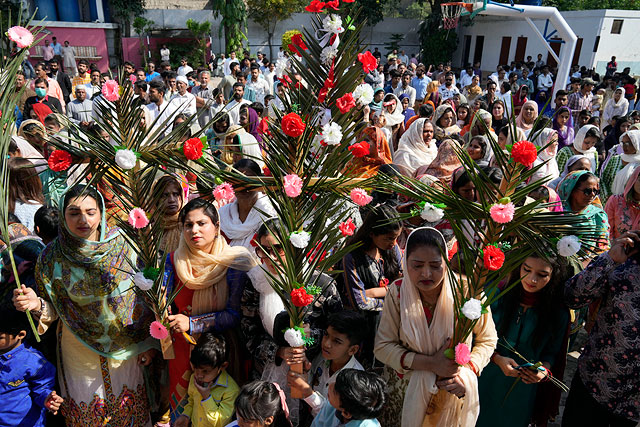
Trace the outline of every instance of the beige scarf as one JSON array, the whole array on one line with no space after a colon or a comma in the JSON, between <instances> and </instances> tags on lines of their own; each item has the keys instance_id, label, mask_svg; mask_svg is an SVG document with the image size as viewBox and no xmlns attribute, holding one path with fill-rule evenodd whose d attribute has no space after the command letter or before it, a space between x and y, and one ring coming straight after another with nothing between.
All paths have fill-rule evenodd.
<instances>
[{"instance_id":1,"label":"beige scarf","mask_svg":"<svg viewBox=\"0 0 640 427\"><path fill-rule=\"evenodd\" d=\"M445 427L474 427L479 413L479 400L476 375L467 367L460 369L460 377L466 389L465 397L461 399L445 391L439 390L436 384L436 373L416 370L411 373L402 411L402 427L440 426ZM408 275L404 275L400 291L401 335L404 342L408 342L412 351L428 355L434 355L453 333L454 321L454 302L448 276L446 274L430 326L427 321L418 291ZM415 232L426 229L436 231L442 238L446 249L446 241L439 231L429 226L415 229L408 238L407 243ZM403 271L408 271L406 257L403 261ZM434 411L428 410L430 405L436 407ZM470 347L471 337L466 341Z\"/></svg>"}]
</instances>

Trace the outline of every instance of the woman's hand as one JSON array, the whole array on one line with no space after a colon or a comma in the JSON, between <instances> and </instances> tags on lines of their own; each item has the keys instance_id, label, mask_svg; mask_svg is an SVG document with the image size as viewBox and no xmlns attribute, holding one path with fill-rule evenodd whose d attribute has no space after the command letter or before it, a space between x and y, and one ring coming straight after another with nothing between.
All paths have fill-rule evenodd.
<instances>
[{"instance_id":1,"label":"woman's hand","mask_svg":"<svg viewBox=\"0 0 640 427\"><path fill-rule=\"evenodd\" d=\"M518 377L520 373L518 369L518 365L515 360L510 358L501 356L497 354L493 356L493 362L500 368L505 376L514 377Z\"/></svg>"},{"instance_id":2,"label":"woman's hand","mask_svg":"<svg viewBox=\"0 0 640 427\"><path fill-rule=\"evenodd\" d=\"M24 312L28 310L31 311L39 311L41 308L41 302L33 289L22 285L20 290L18 289L13 289L13 298L12 298L15 308L19 311Z\"/></svg>"},{"instance_id":3,"label":"woman's hand","mask_svg":"<svg viewBox=\"0 0 640 427\"><path fill-rule=\"evenodd\" d=\"M435 382L437 387L446 391L460 398L464 397L466 393L466 389L462 381L457 373L453 377L441 379Z\"/></svg>"},{"instance_id":4,"label":"woman's hand","mask_svg":"<svg viewBox=\"0 0 640 427\"><path fill-rule=\"evenodd\" d=\"M151 349L139 354L137 358L137 363L142 366L148 366L152 363L152 359L157 355L157 350L155 349Z\"/></svg>"},{"instance_id":5,"label":"woman's hand","mask_svg":"<svg viewBox=\"0 0 640 427\"><path fill-rule=\"evenodd\" d=\"M525 384L533 384L537 383L541 381L546 377L547 373L545 367L545 371L541 371L538 369L534 370L527 368L522 368L518 370L520 377Z\"/></svg>"},{"instance_id":6,"label":"woman's hand","mask_svg":"<svg viewBox=\"0 0 640 427\"><path fill-rule=\"evenodd\" d=\"M625 233L619 238L615 240L613 245L608 252L613 261L620 264L626 262L628 258L640 252L640 231L632 231Z\"/></svg>"},{"instance_id":7,"label":"woman's hand","mask_svg":"<svg viewBox=\"0 0 640 427\"><path fill-rule=\"evenodd\" d=\"M292 347L286 347L284 350L284 355L283 359L285 360L288 365L294 365L303 363L307 361L304 348Z\"/></svg>"},{"instance_id":8,"label":"woman's hand","mask_svg":"<svg viewBox=\"0 0 640 427\"><path fill-rule=\"evenodd\" d=\"M425 370L433 372L439 377L444 378L451 378L459 372L460 366L453 360L446 357L444 353L451 343L450 337L439 350L434 355L430 356L419 354L415 355L411 368L415 370Z\"/></svg>"},{"instance_id":9,"label":"woman's hand","mask_svg":"<svg viewBox=\"0 0 640 427\"><path fill-rule=\"evenodd\" d=\"M169 324L173 332L180 333L184 332L188 333L190 329L190 322L188 317L182 314L178 314L176 315L172 315L168 316Z\"/></svg>"}]
</instances>

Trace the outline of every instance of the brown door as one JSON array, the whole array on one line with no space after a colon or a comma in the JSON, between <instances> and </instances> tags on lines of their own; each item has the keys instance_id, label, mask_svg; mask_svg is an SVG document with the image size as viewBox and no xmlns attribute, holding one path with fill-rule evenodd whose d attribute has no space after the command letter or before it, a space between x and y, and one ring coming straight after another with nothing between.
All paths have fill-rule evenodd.
<instances>
[{"instance_id":1,"label":"brown door","mask_svg":"<svg viewBox=\"0 0 640 427\"><path fill-rule=\"evenodd\" d=\"M582 45L583 43L583 39L578 37L577 41L573 58L572 63L572 65L579 65L579 61L581 50Z\"/></svg>"},{"instance_id":2,"label":"brown door","mask_svg":"<svg viewBox=\"0 0 640 427\"><path fill-rule=\"evenodd\" d=\"M526 49L527 43L527 37L518 37L515 55L515 59L513 59L517 62L522 62L525 58Z\"/></svg>"},{"instance_id":3,"label":"brown door","mask_svg":"<svg viewBox=\"0 0 640 427\"><path fill-rule=\"evenodd\" d=\"M560 51L562 43L560 43L561 39L559 38L553 38L549 43L553 51L559 56ZM551 68L557 67L557 63L551 54L549 53L547 57L546 65L547 64ZM554 40L558 40L555 43Z\"/></svg>"},{"instance_id":4,"label":"brown door","mask_svg":"<svg viewBox=\"0 0 640 427\"><path fill-rule=\"evenodd\" d=\"M473 62L481 62L482 60L483 49L484 43L484 36L477 36L476 38L476 42L474 50Z\"/></svg>"},{"instance_id":5,"label":"brown door","mask_svg":"<svg viewBox=\"0 0 640 427\"><path fill-rule=\"evenodd\" d=\"M502 42L500 55L499 60L499 65L504 65L508 64L510 48L511 41L511 37L502 37Z\"/></svg>"},{"instance_id":6,"label":"brown door","mask_svg":"<svg viewBox=\"0 0 640 427\"><path fill-rule=\"evenodd\" d=\"M469 63L470 50L471 46L471 36L469 35L465 35L464 37L463 54L461 67L466 67L466 64Z\"/></svg>"}]
</instances>

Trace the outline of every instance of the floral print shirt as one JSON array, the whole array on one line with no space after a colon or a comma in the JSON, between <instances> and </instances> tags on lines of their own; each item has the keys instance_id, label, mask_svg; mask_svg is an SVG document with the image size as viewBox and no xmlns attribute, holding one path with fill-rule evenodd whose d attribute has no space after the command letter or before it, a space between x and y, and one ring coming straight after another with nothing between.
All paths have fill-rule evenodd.
<instances>
[{"instance_id":1,"label":"floral print shirt","mask_svg":"<svg viewBox=\"0 0 640 427\"><path fill-rule=\"evenodd\" d=\"M640 420L640 333L640 266L637 259L631 258L623 264L618 264L613 261L607 252L592 260L586 269L569 280L565 286L565 301L569 307L575 309L586 306L600 297L602 300L595 324L589 336L588 342L578 362L578 368L580 377L594 399L613 413L636 421Z\"/></svg>"}]
</instances>

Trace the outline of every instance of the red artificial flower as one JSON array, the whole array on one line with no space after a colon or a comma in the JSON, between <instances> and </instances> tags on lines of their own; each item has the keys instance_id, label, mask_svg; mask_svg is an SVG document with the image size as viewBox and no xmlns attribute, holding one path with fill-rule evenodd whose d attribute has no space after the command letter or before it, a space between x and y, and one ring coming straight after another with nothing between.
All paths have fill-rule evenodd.
<instances>
[{"instance_id":1,"label":"red artificial flower","mask_svg":"<svg viewBox=\"0 0 640 427\"><path fill-rule=\"evenodd\" d=\"M288 44L288 49L293 53L299 56L301 56L299 52L294 44Z\"/></svg>"},{"instance_id":2,"label":"red artificial flower","mask_svg":"<svg viewBox=\"0 0 640 427\"><path fill-rule=\"evenodd\" d=\"M357 143L352 145L348 148L354 157L359 158L369 155L370 151L370 144L365 141L361 141L363 142Z\"/></svg>"},{"instance_id":3,"label":"red artificial flower","mask_svg":"<svg viewBox=\"0 0 640 427\"><path fill-rule=\"evenodd\" d=\"M379 281L379 287L385 287L389 285L389 280L386 278L384 278Z\"/></svg>"},{"instance_id":4,"label":"red artificial flower","mask_svg":"<svg viewBox=\"0 0 640 427\"><path fill-rule=\"evenodd\" d=\"M279 78L280 81L284 87L289 87L289 86L292 82L291 78L287 75L283 75L283 76ZM290 44L289 46L291 46Z\"/></svg>"},{"instance_id":5,"label":"red artificial flower","mask_svg":"<svg viewBox=\"0 0 640 427\"><path fill-rule=\"evenodd\" d=\"M356 228L356 226L353 222L351 218L348 218L348 220L344 222L340 223L339 228L341 232L344 237L352 236L353 235Z\"/></svg>"},{"instance_id":6,"label":"red artificial flower","mask_svg":"<svg viewBox=\"0 0 640 427\"><path fill-rule=\"evenodd\" d=\"M305 288L299 288L291 291L291 299L293 304L297 307L305 307L312 303L314 298L313 295L310 295L307 293Z\"/></svg>"},{"instance_id":7,"label":"red artificial flower","mask_svg":"<svg viewBox=\"0 0 640 427\"><path fill-rule=\"evenodd\" d=\"M318 103L324 103L328 94L328 90L330 90L325 86L323 86L319 92L317 100L318 100Z\"/></svg>"},{"instance_id":8,"label":"red artificial flower","mask_svg":"<svg viewBox=\"0 0 640 427\"><path fill-rule=\"evenodd\" d=\"M343 0L344 3L352 3L356 0Z\"/></svg>"},{"instance_id":9,"label":"red artificial flower","mask_svg":"<svg viewBox=\"0 0 640 427\"><path fill-rule=\"evenodd\" d=\"M291 39L293 44L303 50L308 50L308 48L306 45L302 36L302 34L297 33Z\"/></svg>"},{"instance_id":10,"label":"red artificial flower","mask_svg":"<svg viewBox=\"0 0 640 427\"><path fill-rule=\"evenodd\" d=\"M286 135L291 137L296 138L302 135L306 126L299 115L295 113L289 113L282 118L281 122L281 126L282 130Z\"/></svg>"},{"instance_id":11,"label":"red artificial flower","mask_svg":"<svg viewBox=\"0 0 640 427\"><path fill-rule=\"evenodd\" d=\"M259 234L255 233L250 242L250 245L255 248L256 247L258 247L258 235Z\"/></svg>"},{"instance_id":12,"label":"red artificial flower","mask_svg":"<svg viewBox=\"0 0 640 427\"><path fill-rule=\"evenodd\" d=\"M366 73L369 73L377 68L377 59L372 55L370 51L366 51L364 54L360 53L358 55L358 59L362 64L363 71Z\"/></svg>"},{"instance_id":13,"label":"red artificial flower","mask_svg":"<svg viewBox=\"0 0 640 427\"><path fill-rule=\"evenodd\" d=\"M318 102L323 103L326 99L329 90L335 86L334 79L334 62L332 62L328 75L324 82L323 88L320 91L318 97Z\"/></svg>"},{"instance_id":14,"label":"red artificial flower","mask_svg":"<svg viewBox=\"0 0 640 427\"><path fill-rule=\"evenodd\" d=\"M264 176L269 177L270 177L273 175L267 166L264 166L262 171L263 171Z\"/></svg>"},{"instance_id":15,"label":"red artificial flower","mask_svg":"<svg viewBox=\"0 0 640 427\"><path fill-rule=\"evenodd\" d=\"M306 11L314 13L318 13L322 12L326 4L325 2L320 1L316 0L312 0L310 4L304 8Z\"/></svg>"},{"instance_id":16,"label":"red artificial flower","mask_svg":"<svg viewBox=\"0 0 640 427\"><path fill-rule=\"evenodd\" d=\"M191 138L183 143L183 150L185 157L189 160L197 160L202 157L203 153L203 144L200 138Z\"/></svg>"},{"instance_id":17,"label":"red artificial flower","mask_svg":"<svg viewBox=\"0 0 640 427\"><path fill-rule=\"evenodd\" d=\"M337 11L338 9L339 4L339 0L331 0L333 1L326 2L325 7L330 8Z\"/></svg>"},{"instance_id":18,"label":"red artificial flower","mask_svg":"<svg viewBox=\"0 0 640 427\"><path fill-rule=\"evenodd\" d=\"M52 152L48 159L48 164L50 169L55 172L60 172L66 170L71 166L72 160L72 156L67 152L63 150L56 150Z\"/></svg>"},{"instance_id":19,"label":"red artificial flower","mask_svg":"<svg viewBox=\"0 0 640 427\"><path fill-rule=\"evenodd\" d=\"M483 259L485 268L489 270L494 271L499 270L503 266L505 259L505 255L501 249L495 246L486 246L483 252L484 252Z\"/></svg>"},{"instance_id":20,"label":"red artificial flower","mask_svg":"<svg viewBox=\"0 0 640 427\"><path fill-rule=\"evenodd\" d=\"M520 141L513 145L511 153L512 157L514 161L523 165L527 167L531 166L537 158L538 155L536 146L532 143L528 141Z\"/></svg>"},{"instance_id":21,"label":"red artificial flower","mask_svg":"<svg viewBox=\"0 0 640 427\"><path fill-rule=\"evenodd\" d=\"M349 92L344 95L336 100L336 105L339 109L342 114L344 114L351 110L356 105L355 101L351 92Z\"/></svg>"}]
</instances>

